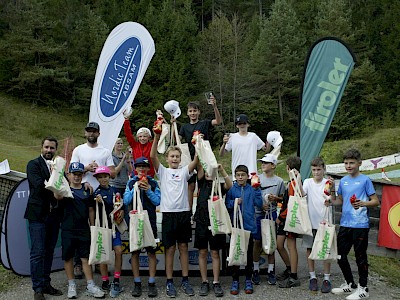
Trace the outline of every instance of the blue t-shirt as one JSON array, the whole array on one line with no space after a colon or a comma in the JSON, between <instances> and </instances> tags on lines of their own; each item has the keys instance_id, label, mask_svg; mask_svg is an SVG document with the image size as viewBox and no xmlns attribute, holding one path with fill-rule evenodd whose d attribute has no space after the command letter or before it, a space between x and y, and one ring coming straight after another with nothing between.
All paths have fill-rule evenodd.
<instances>
[{"instance_id":1,"label":"blue t-shirt","mask_svg":"<svg viewBox=\"0 0 400 300\"><path fill-rule=\"evenodd\" d=\"M369 177L363 174L361 174L356 177L352 177L348 175L344 177L340 180L339 187L337 193L342 196L343 201L342 208L342 215L340 225L344 227L357 228L369 228L369 209L366 207L360 207L358 210L354 209L350 202L350 199L353 194L355 194L357 198L362 201L369 201L369 197L376 193L374 188L372 182Z\"/></svg>"}]
</instances>

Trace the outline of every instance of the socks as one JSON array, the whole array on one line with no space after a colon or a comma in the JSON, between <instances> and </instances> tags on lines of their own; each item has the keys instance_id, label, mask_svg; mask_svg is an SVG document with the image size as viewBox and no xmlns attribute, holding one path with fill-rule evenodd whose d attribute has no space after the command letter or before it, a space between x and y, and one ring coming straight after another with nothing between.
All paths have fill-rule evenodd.
<instances>
[{"instance_id":1,"label":"socks","mask_svg":"<svg viewBox=\"0 0 400 300\"><path fill-rule=\"evenodd\" d=\"M298 279L297 274L298 273L292 273L291 272L290 277L296 280Z\"/></svg>"},{"instance_id":2,"label":"socks","mask_svg":"<svg viewBox=\"0 0 400 300\"><path fill-rule=\"evenodd\" d=\"M94 280L87 280L87 285L88 287L93 286L95 285Z\"/></svg>"},{"instance_id":3,"label":"socks","mask_svg":"<svg viewBox=\"0 0 400 300\"><path fill-rule=\"evenodd\" d=\"M141 282L141 278L139 277L136 278L135 276L134 281L136 283L140 283Z\"/></svg>"},{"instance_id":4,"label":"socks","mask_svg":"<svg viewBox=\"0 0 400 300\"><path fill-rule=\"evenodd\" d=\"M257 261L253 261L253 270L255 271L259 271L259 261L255 262Z\"/></svg>"},{"instance_id":5,"label":"socks","mask_svg":"<svg viewBox=\"0 0 400 300\"><path fill-rule=\"evenodd\" d=\"M109 276L101 276L102 281L104 282L105 281L109 281Z\"/></svg>"},{"instance_id":6,"label":"socks","mask_svg":"<svg viewBox=\"0 0 400 300\"><path fill-rule=\"evenodd\" d=\"M329 282L330 278L330 274L324 274L324 280L328 280Z\"/></svg>"},{"instance_id":7,"label":"socks","mask_svg":"<svg viewBox=\"0 0 400 300\"><path fill-rule=\"evenodd\" d=\"M310 276L310 279L316 278L316 274L314 270L313 272L309 272Z\"/></svg>"},{"instance_id":8,"label":"socks","mask_svg":"<svg viewBox=\"0 0 400 300\"><path fill-rule=\"evenodd\" d=\"M151 284L155 283L155 278L153 277L149 277L148 283Z\"/></svg>"},{"instance_id":9,"label":"socks","mask_svg":"<svg viewBox=\"0 0 400 300\"><path fill-rule=\"evenodd\" d=\"M188 280L188 276L182 276L182 282L187 282Z\"/></svg>"},{"instance_id":10,"label":"socks","mask_svg":"<svg viewBox=\"0 0 400 300\"><path fill-rule=\"evenodd\" d=\"M76 285L75 282L75 280L73 279L69 280L68 279L68 284L71 285Z\"/></svg>"},{"instance_id":11,"label":"socks","mask_svg":"<svg viewBox=\"0 0 400 300\"><path fill-rule=\"evenodd\" d=\"M167 285L169 283L173 283L173 278L169 279L167 279Z\"/></svg>"},{"instance_id":12,"label":"socks","mask_svg":"<svg viewBox=\"0 0 400 300\"><path fill-rule=\"evenodd\" d=\"M274 270L274 264L268 264L268 273L275 271Z\"/></svg>"}]
</instances>

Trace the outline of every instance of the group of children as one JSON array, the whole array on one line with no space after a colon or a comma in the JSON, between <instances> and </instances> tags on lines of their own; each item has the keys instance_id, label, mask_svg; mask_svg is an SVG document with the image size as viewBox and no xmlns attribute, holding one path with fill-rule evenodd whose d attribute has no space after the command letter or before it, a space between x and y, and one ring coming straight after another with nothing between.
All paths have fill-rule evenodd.
<instances>
[{"instance_id":1,"label":"group of children","mask_svg":"<svg viewBox=\"0 0 400 300\"><path fill-rule=\"evenodd\" d=\"M138 133L148 135L145 140L150 145L136 145L141 156L134 159L135 175L129 179L123 198L124 205L132 204L135 182L139 188L144 209L148 212L153 234L157 239L156 212L157 205L162 213L162 243L165 249L166 293L167 297L177 297L177 291L173 279L174 254L178 247L182 276L180 287L184 294L191 296L196 294L189 281L189 261L188 246L192 236L192 216L190 179L196 170L198 190L196 212L193 219L196 223L194 245L199 251L199 267L202 280L199 295L204 296L209 295L210 287L207 276L207 264L208 248L211 252L213 276L212 288L215 296L220 297L224 295L219 278L221 263L218 252L226 246L226 235L211 235L207 201L210 197L213 181L204 171L195 152L189 165L180 167L182 150L175 146L169 147L165 154L167 167L163 166L158 159L157 150L160 135L154 131L154 141L149 142L151 135L144 128ZM298 235L284 230L290 196L294 195L293 184L289 183L286 189L282 179L274 174L278 161L274 154L266 154L261 160L260 188L249 185L249 174L258 168L254 164L257 150L266 149L264 143L248 132L248 119L246 115L239 115L236 123L239 133L224 137L224 144L221 148L221 154L232 150L235 154L235 165L232 161L234 182L230 178L222 166L218 165L219 173L224 178L225 202L228 210L232 209L235 200L239 199L244 221L243 228L251 232L247 252L244 290L247 295L253 293L253 284L260 285L261 219L266 218L275 220L277 229L277 249L287 269L275 276L275 254L268 255L267 283L275 286L278 280L280 288L289 288L301 285L297 275L298 257L296 242ZM336 195L334 183L330 190L331 196L327 202L323 196L325 184L334 180L324 178L325 165L321 157L312 161L312 178L306 179L302 185L299 172L301 164L300 157L291 157L286 160L287 171L295 170L303 196L307 196L308 206L314 237L319 224L326 216L327 206L342 205L342 216L338 237L338 262L346 281L340 288L331 288L329 262L324 262L324 276L320 292L337 294L352 293L345 299L363 299L369 296L367 285L368 265L366 252L368 243L368 207L380 205L370 180L359 172L361 157L357 150L348 150L344 156L344 162L348 175L341 179ZM83 268L87 281L87 292L95 297L104 297L104 290L111 290L110 295L115 298L122 290L119 284L122 264L122 242L118 229L112 243L115 254L115 265L113 282L109 282L107 265L100 265L102 280L102 290L94 284L91 268L87 263L90 243L90 232L87 220L93 225L95 213L94 199L105 205L108 216L114 208L115 191L109 182L110 172L107 167L98 167L94 175L100 184L91 197L81 182L84 168L80 163L72 162L69 168L71 188L75 199L69 199L63 223L63 256L69 284L68 298L76 297L72 259L76 250L82 259ZM189 103L188 112L192 131L217 125L221 120L213 98L216 119L206 121L198 126L200 110L198 105ZM158 293L155 282L157 260L154 248L146 248L149 264L148 297L156 297ZM133 297L142 296L142 286L139 271L139 250L132 253L132 269L134 280ZM347 256L353 245L359 272L359 286L355 285ZM240 293L239 267L235 266L230 269L233 278L230 293L236 295ZM310 275L309 290L315 291L319 290L313 259L308 261ZM303 243L307 250L307 258L311 251L313 240L312 236L303 238ZM109 221L119 223L124 217L122 210L114 217ZM358 200L352 204L349 199L354 193ZM161 186L153 179L152 166ZM129 124L125 124L125 132L130 132ZM244 143L241 138L253 140ZM248 145L254 145L250 154Z\"/></svg>"}]
</instances>

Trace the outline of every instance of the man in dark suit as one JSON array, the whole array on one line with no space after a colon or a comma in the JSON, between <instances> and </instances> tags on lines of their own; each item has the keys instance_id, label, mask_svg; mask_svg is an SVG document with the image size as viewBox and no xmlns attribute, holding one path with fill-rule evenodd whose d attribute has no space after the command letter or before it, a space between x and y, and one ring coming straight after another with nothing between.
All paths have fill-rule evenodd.
<instances>
[{"instance_id":1,"label":"man in dark suit","mask_svg":"<svg viewBox=\"0 0 400 300\"><path fill-rule=\"evenodd\" d=\"M57 296L62 295L61 291L55 288L50 285L50 275L53 258L54 249L57 241L62 214L62 210L59 206L58 200L63 198L45 188L45 180L48 180L50 176L50 168L48 162L54 157L58 144L57 140L53 137L45 137L42 141L41 155L28 163L27 168L27 175L30 191L28 202L24 217L29 221L29 230L31 243L30 258L30 262L32 285L35 300L44 300L44 294L56 295Z\"/></svg>"}]
</instances>

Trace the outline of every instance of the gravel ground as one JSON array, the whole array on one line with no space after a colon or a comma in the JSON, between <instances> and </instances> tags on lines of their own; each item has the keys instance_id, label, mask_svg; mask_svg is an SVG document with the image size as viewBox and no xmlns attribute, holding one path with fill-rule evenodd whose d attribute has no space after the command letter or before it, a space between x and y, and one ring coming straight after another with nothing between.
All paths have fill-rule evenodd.
<instances>
[{"instance_id":1,"label":"gravel ground","mask_svg":"<svg viewBox=\"0 0 400 300\"><path fill-rule=\"evenodd\" d=\"M225 276L221 277L221 282L225 292L224 298L229 299L291 299L345 299L345 296L339 296L331 294L311 293L308 289L308 272L305 257L305 249L299 246L299 278L301 282L301 286L295 288L283 289L276 286L272 286L267 284L265 275L263 275L261 285L255 286L253 295L246 295L242 289L239 295L235 296L229 294L231 281L231 277ZM388 286L379 275L372 273L369 279L370 299L378 299L383 300L400 299L400 287L396 287ZM16 285L7 291L0 293L0 299L18 300L33 299L33 292L31 288L31 282L29 277L25 277ZM52 274L52 285L62 290L65 295L57 297L46 295L46 299L56 300L67 299L67 283L65 273L61 271ZM121 283L126 289L118 298L123 299L129 298L132 299L131 291L133 283L131 276L121 276ZM337 263L333 263L331 270L331 280L333 287L340 286L344 281ZM198 292L200 285L200 277L194 276L189 279L195 289L196 295L190 299L197 299L216 298L212 293L207 297L198 296ZM94 299L84 295L86 284L85 280L77 280L78 295L78 299ZM161 276L157 278L157 284L159 288L159 294L158 298L167 298L164 287L165 283L165 277ZM318 274L319 284L322 284L322 263L316 262L316 270ZM277 255L277 272L281 272L284 266L278 254ZM144 284L143 292L143 296L136 299L148 299L147 295L146 284ZM178 298L182 299L187 298L178 288ZM95 281L99 284L101 280L99 274L95 274ZM355 262L352 260L352 268L357 279ZM177 286L181 279L175 278L175 283ZM243 288L244 277L241 277L241 288ZM147 283L147 278L143 277L142 281ZM212 276L208 278L212 281ZM107 294L106 298L111 298Z\"/></svg>"}]
</instances>

